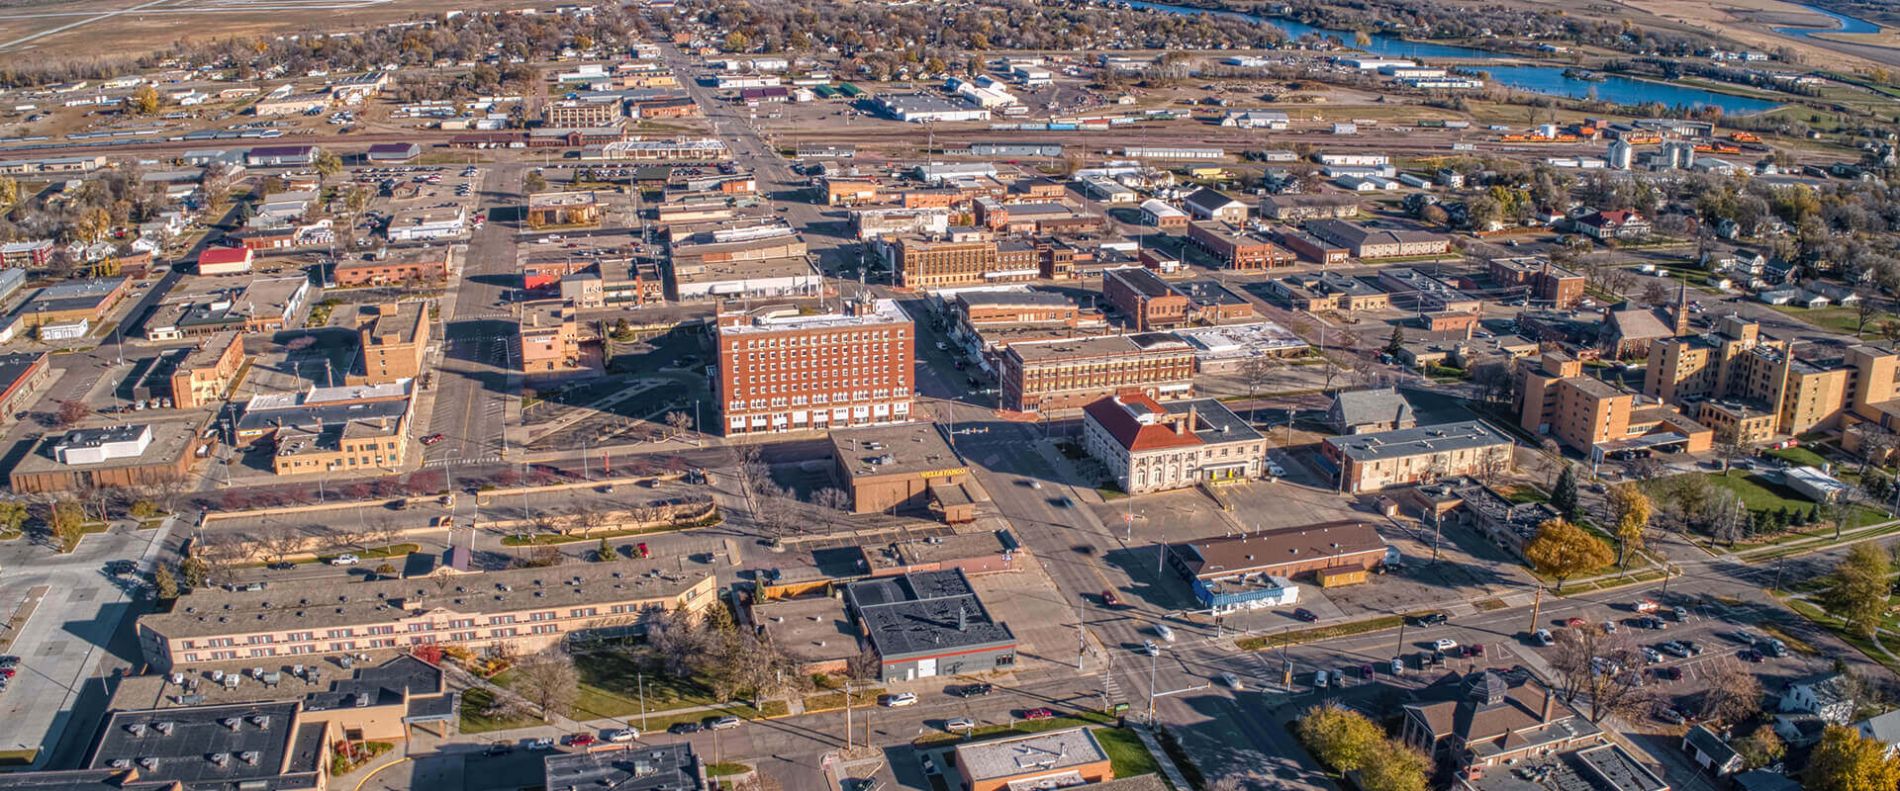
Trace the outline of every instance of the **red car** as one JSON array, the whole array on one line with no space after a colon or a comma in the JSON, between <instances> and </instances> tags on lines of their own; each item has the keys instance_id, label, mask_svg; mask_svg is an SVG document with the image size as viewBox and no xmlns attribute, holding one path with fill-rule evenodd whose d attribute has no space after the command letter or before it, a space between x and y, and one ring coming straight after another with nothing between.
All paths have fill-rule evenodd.
<instances>
[{"instance_id":1,"label":"red car","mask_svg":"<svg viewBox=\"0 0 1900 791\"><path fill-rule=\"evenodd\" d=\"M439 442L445 439L445 435L441 433L435 433L422 438L421 441L425 446L430 446Z\"/></svg>"},{"instance_id":2,"label":"red car","mask_svg":"<svg viewBox=\"0 0 1900 791\"><path fill-rule=\"evenodd\" d=\"M13 668L7 668L3 669L0 669L0 679L9 679L15 676L17 672L17 670Z\"/></svg>"},{"instance_id":3,"label":"red car","mask_svg":"<svg viewBox=\"0 0 1900 791\"><path fill-rule=\"evenodd\" d=\"M1101 597L1103 605L1109 607L1120 607L1122 602L1118 595L1112 590L1103 590Z\"/></svg>"},{"instance_id":4,"label":"red car","mask_svg":"<svg viewBox=\"0 0 1900 791\"><path fill-rule=\"evenodd\" d=\"M1020 712L1021 719L1028 720L1035 720L1050 719L1056 716L1054 710L1044 707L1026 709Z\"/></svg>"},{"instance_id":5,"label":"red car","mask_svg":"<svg viewBox=\"0 0 1900 791\"><path fill-rule=\"evenodd\" d=\"M1588 623L1584 618L1578 617L1570 617L1565 623L1566 626L1572 628L1579 628L1584 626Z\"/></svg>"},{"instance_id":6,"label":"red car","mask_svg":"<svg viewBox=\"0 0 1900 791\"><path fill-rule=\"evenodd\" d=\"M593 745L597 740L593 734L587 733L570 734L563 738L563 744L568 746L583 747Z\"/></svg>"},{"instance_id":7,"label":"red car","mask_svg":"<svg viewBox=\"0 0 1900 791\"><path fill-rule=\"evenodd\" d=\"M651 554L648 546L644 541L636 544L635 550L638 557L642 559L647 559L651 557Z\"/></svg>"}]
</instances>

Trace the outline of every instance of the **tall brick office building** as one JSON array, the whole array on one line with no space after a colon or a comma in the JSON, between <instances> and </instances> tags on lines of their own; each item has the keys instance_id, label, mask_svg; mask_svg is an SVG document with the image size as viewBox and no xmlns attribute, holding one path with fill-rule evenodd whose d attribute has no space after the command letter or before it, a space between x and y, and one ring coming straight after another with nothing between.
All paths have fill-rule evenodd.
<instances>
[{"instance_id":1,"label":"tall brick office building","mask_svg":"<svg viewBox=\"0 0 1900 791\"><path fill-rule=\"evenodd\" d=\"M746 311L722 311L718 318L716 368L710 373L721 414L719 429L726 434L811 430L909 421L914 381L915 335L913 322L894 301L867 297L847 302L835 312L807 313L794 306L780 305Z\"/></svg>"}]
</instances>

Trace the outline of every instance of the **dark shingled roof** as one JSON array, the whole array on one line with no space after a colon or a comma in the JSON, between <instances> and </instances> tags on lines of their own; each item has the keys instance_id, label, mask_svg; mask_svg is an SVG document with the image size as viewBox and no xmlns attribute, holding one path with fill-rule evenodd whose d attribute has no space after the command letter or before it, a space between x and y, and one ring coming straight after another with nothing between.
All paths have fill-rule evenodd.
<instances>
[{"instance_id":1,"label":"dark shingled roof","mask_svg":"<svg viewBox=\"0 0 1900 791\"><path fill-rule=\"evenodd\" d=\"M864 624L865 632L880 656L886 661L980 647L1003 647L1015 644L1014 636L1007 626L994 621L960 570L923 572L864 580L847 586L847 599Z\"/></svg>"}]
</instances>

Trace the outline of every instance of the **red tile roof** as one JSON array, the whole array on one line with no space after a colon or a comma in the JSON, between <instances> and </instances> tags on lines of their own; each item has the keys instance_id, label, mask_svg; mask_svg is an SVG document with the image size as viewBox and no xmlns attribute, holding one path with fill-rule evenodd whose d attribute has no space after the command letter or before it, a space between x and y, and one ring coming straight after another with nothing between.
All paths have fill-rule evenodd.
<instances>
[{"instance_id":1,"label":"red tile roof","mask_svg":"<svg viewBox=\"0 0 1900 791\"><path fill-rule=\"evenodd\" d=\"M197 259L200 264L217 264L246 262L252 259L253 255L250 249L239 247L211 247L202 251Z\"/></svg>"},{"instance_id":2,"label":"red tile roof","mask_svg":"<svg viewBox=\"0 0 1900 791\"><path fill-rule=\"evenodd\" d=\"M1166 408L1144 394L1133 393L1102 398L1085 406L1085 413L1096 421L1120 444L1129 452L1141 452L1168 448L1197 446L1204 443L1191 431L1178 434L1170 426L1157 424L1143 424L1132 410L1144 410L1157 415L1167 415Z\"/></svg>"}]
</instances>

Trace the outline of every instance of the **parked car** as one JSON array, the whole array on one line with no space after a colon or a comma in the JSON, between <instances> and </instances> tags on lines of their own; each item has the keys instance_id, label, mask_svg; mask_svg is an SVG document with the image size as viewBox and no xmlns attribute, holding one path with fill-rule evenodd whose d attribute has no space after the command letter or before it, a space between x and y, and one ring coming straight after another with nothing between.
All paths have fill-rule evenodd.
<instances>
[{"instance_id":1,"label":"parked car","mask_svg":"<svg viewBox=\"0 0 1900 791\"><path fill-rule=\"evenodd\" d=\"M948 720L945 724L945 730L953 732L974 730L976 726L974 721L966 717L959 717Z\"/></svg>"},{"instance_id":2,"label":"parked car","mask_svg":"<svg viewBox=\"0 0 1900 791\"><path fill-rule=\"evenodd\" d=\"M21 660L18 656L10 655L0 655L0 668L13 668L18 666Z\"/></svg>"},{"instance_id":3,"label":"parked car","mask_svg":"<svg viewBox=\"0 0 1900 791\"><path fill-rule=\"evenodd\" d=\"M1587 625L1588 621L1581 617L1571 617L1565 621L1565 626L1569 628L1579 628Z\"/></svg>"},{"instance_id":4,"label":"parked car","mask_svg":"<svg viewBox=\"0 0 1900 791\"><path fill-rule=\"evenodd\" d=\"M355 565L360 562L360 558L356 555L352 553L343 553L331 559L328 563L333 566L346 566Z\"/></svg>"},{"instance_id":5,"label":"parked car","mask_svg":"<svg viewBox=\"0 0 1900 791\"><path fill-rule=\"evenodd\" d=\"M1157 623L1154 628L1156 635L1166 642L1174 642L1175 638L1175 633L1167 624Z\"/></svg>"},{"instance_id":6,"label":"parked car","mask_svg":"<svg viewBox=\"0 0 1900 791\"><path fill-rule=\"evenodd\" d=\"M1449 620L1449 616L1445 613L1441 612L1435 612L1416 617L1414 620L1415 625L1426 626L1441 624L1445 623Z\"/></svg>"},{"instance_id":7,"label":"parked car","mask_svg":"<svg viewBox=\"0 0 1900 791\"><path fill-rule=\"evenodd\" d=\"M1548 629L1540 628L1533 633L1533 642L1540 647L1546 647L1554 644L1554 636Z\"/></svg>"},{"instance_id":8,"label":"parked car","mask_svg":"<svg viewBox=\"0 0 1900 791\"><path fill-rule=\"evenodd\" d=\"M677 722L667 728L669 733L682 735L696 733L702 730L701 724L697 722Z\"/></svg>"},{"instance_id":9,"label":"parked car","mask_svg":"<svg viewBox=\"0 0 1900 791\"><path fill-rule=\"evenodd\" d=\"M1663 659L1662 654L1655 649L1645 646L1640 649L1642 655L1646 662L1651 663L1660 663Z\"/></svg>"},{"instance_id":10,"label":"parked car","mask_svg":"<svg viewBox=\"0 0 1900 791\"><path fill-rule=\"evenodd\" d=\"M1329 673L1325 670L1318 670L1314 672L1313 685L1316 688L1327 688L1329 685Z\"/></svg>"},{"instance_id":11,"label":"parked car","mask_svg":"<svg viewBox=\"0 0 1900 791\"><path fill-rule=\"evenodd\" d=\"M1233 673L1220 673L1219 678L1223 684L1231 689L1238 691L1243 689L1242 683Z\"/></svg>"},{"instance_id":12,"label":"parked car","mask_svg":"<svg viewBox=\"0 0 1900 791\"><path fill-rule=\"evenodd\" d=\"M514 749L513 744L502 742L490 743L484 750L483 754L490 757L506 755L512 753Z\"/></svg>"},{"instance_id":13,"label":"parked car","mask_svg":"<svg viewBox=\"0 0 1900 791\"><path fill-rule=\"evenodd\" d=\"M894 708L914 705L919 701L915 693L900 693L881 695L878 700L880 706Z\"/></svg>"},{"instance_id":14,"label":"parked car","mask_svg":"<svg viewBox=\"0 0 1900 791\"><path fill-rule=\"evenodd\" d=\"M1309 610L1302 608L1297 608L1293 614L1296 619L1306 622L1317 622L1318 616Z\"/></svg>"},{"instance_id":15,"label":"parked car","mask_svg":"<svg viewBox=\"0 0 1900 791\"><path fill-rule=\"evenodd\" d=\"M1046 707L1039 707L1022 710L1019 713L1020 718L1026 720L1036 720L1051 719L1056 716L1055 712L1051 709Z\"/></svg>"},{"instance_id":16,"label":"parked car","mask_svg":"<svg viewBox=\"0 0 1900 791\"><path fill-rule=\"evenodd\" d=\"M1456 649L1460 646L1456 640L1449 638L1439 638L1433 643L1434 647L1437 651L1444 652L1451 651Z\"/></svg>"},{"instance_id":17,"label":"parked car","mask_svg":"<svg viewBox=\"0 0 1900 791\"><path fill-rule=\"evenodd\" d=\"M637 740L639 736L638 730L631 728L619 728L608 731L605 736L606 740L611 743L628 743Z\"/></svg>"},{"instance_id":18,"label":"parked car","mask_svg":"<svg viewBox=\"0 0 1900 791\"><path fill-rule=\"evenodd\" d=\"M594 744L598 741L594 735L587 733L577 733L563 737L563 744L568 746L581 747L586 747Z\"/></svg>"},{"instance_id":19,"label":"parked car","mask_svg":"<svg viewBox=\"0 0 1900 791\"><path fill-rule=\"evenodd\" d=\"M1150 656L1158 656L1160 652L1158 646L1151 640L1144 640L1141 651Z\"/></svg>"},{"instance_id":20,"label":"parked car","mask_svg":"<svg viewBox=\"0 0 1900 791\"><path fill-rule=\"evenodd\" d=\"M1736 655L1738 659L1746 662L1757 663L1762 662L1764 658L1761 653L1753 649L1741 649Z\"/></svg>"},{"instance_id":21,"label":"parked car","mask_svg":"<svg viewBox=\"0 0 1900 791\"><path fill-rule=\"evenodd\" d=\"M1685 640L1680 643L1690 656L1698 656L1703 652L1703 648L1696 642L1692 640Z\"/></svg>"},{"instance_id":22,"label":"parked car","mask_svg":"<svg viewBox=\"0 0 1900 791\"><path fill-rule=\"evenodd\" d=\"M526 747L532 751L545 751L553 749L554 745L554 740L549 738L536 738L527 742Z\"/></svg>"},{"instance_id":23,"label":"parked car","mask_svg":"<svg viewBox=\"0 0 1900 791\"><path fill-rule=\"evenodd\" d=\"M440 442L445 439L445 435L441 433L435 433L426 436L421 439L422 444L426 446L431 446Z\"/></svg>"},{"instance_id":24,"label":"parked car","mask_svg":"<svg viewBox=\"0 0 1900 791\"><path fill-rule=\"evenodd\" d=\"M1669 666L1665 667L1652 668L1652 672L1655 677L1665 680L1679 680L1684 676L1681 667Z\"/></svg>"},{"instance_id":25,"label":"parked car","mask_svg":"<svg viewBox=\"0 0 1900 791\"><path fill-rule=\"evenodd\" d=\"M710 730L725 730L739 727L743 724L743 720L735 716L720 716L716 717L709 717L704 720L706 728Z\"/></svg>"},{"instance_id":26,"label":"parked car","mask_svg":"<svg viewBox=\"0 0 1900 791\"><path fill-rule=\"evenodd\" d=\"M1681 658L1686 658L1690 655L1687 649L1682 645L1674 640L1657 645L1657 649L1664 653Z\"/></svg>"},{"instance_id":27,"label":"parked car","mask_svg":"<svg viewBox=\"0 0 1900 791\"><path fill-rule=\"evenodd\" d=\"M1390 660L1390 673L1395 676L1402 675L1405 668L1403 660L1396 657Z\"/></svg>"},{"instance_id":28,"label":"parked car","mask_svg":"<svg viewBox=\"0 0 1900 791\"><path fill-rule=\"evenodd\" d=\"M1107 607L1120 607L1123 603L1119 596L1112 590L1104 590L1101 595L1102 604Z\"/></svg>"},{"instance_id":29,"label":"parked car","mask_svg":"<svg viewBox=\"0 0 1900 791\"><path fill-rule=\"evenodd\" d=\"M1674 707L1659 707L1655 713L1655 718L1660 721L1670 724L1684 724L1686 720L1681 711Z\"/></svg>"},{"instance_id":30,"label":"parked car","mask_svg":"<svg viewBox=\"0 0 1900 791\"><path fill-rule=\"evenodd\" d=\"M993 685L986 683L974 683L957 688L954 692L957 696L965 698L986 696L993 692Z\"/></svg>"}]
</instances>

